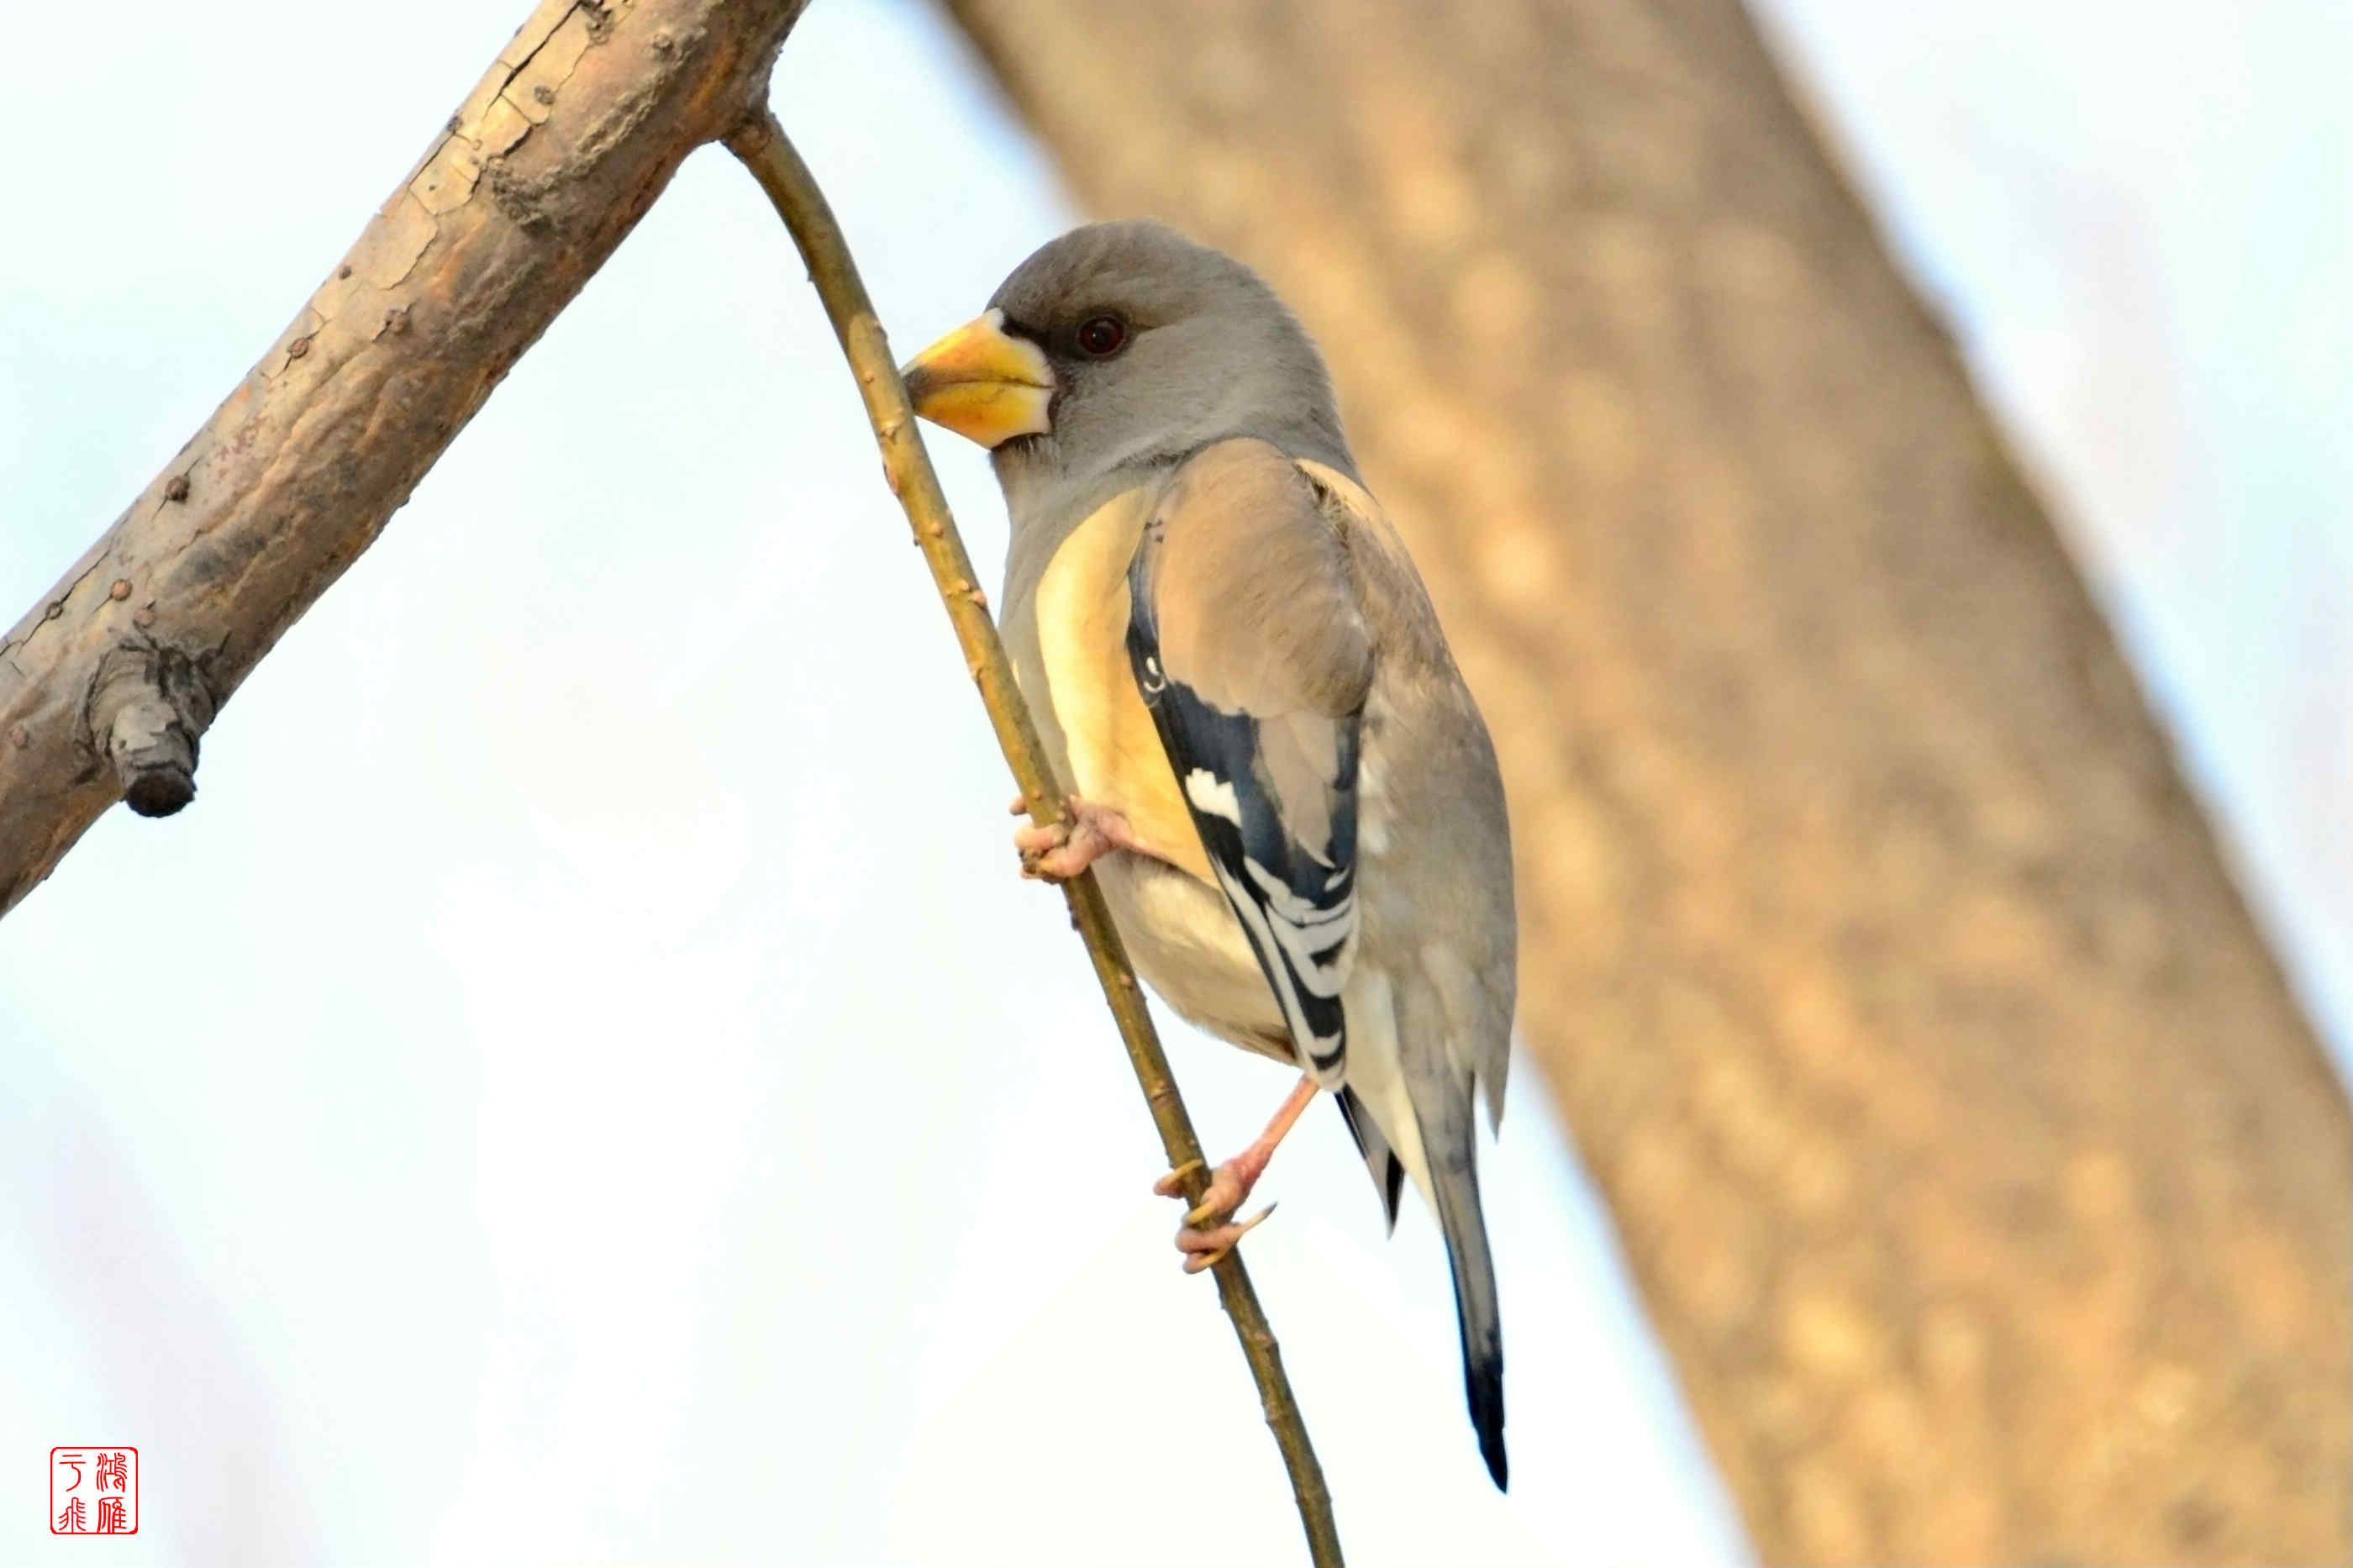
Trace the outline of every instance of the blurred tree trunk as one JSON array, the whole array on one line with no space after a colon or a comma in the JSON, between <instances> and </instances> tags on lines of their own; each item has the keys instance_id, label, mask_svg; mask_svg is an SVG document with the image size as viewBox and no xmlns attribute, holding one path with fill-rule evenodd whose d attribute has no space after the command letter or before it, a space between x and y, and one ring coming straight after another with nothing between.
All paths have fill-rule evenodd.
<instances>
[{"instance_id":1,"label":"blurred tree trunk","mask_svg":"<svg viewBox=\"0 0 2353 1568\"><path fill-rule=\"evenodd\" d=\"M2353 1415L2353 1164L2344 1096L2272 963L2113 641L1944 336L1898 276L1735 0L1491 0L1438 10L1406 0L961 0L956 15L1095 211L1162 215L1261 265L1322 337L1372 481L1410 536L1502 749L1521 855L1524 1031L1610 1203L1648 1305L1762 1555L1774 1563L2343 1562Z\"/></svg>"}]
</instances>

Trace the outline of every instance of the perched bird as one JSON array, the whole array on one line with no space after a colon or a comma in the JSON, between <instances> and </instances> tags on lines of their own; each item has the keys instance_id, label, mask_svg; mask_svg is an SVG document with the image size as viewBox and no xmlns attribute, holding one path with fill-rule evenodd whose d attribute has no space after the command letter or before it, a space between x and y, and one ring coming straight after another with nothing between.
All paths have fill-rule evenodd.
<instances>
[{"instance_id":1,"label":"perched bird","mask_svg":"<svg viewBox=\"0 0 2353 1568\"><path fill-rule=\"evenodd\" d=\"M1474 1099L1500 1119L1515 994L1515 926L1505 804L1490 740L1400 539L1361 483L1321 356L1301 324L1250 268L1160 225L1129 221L1084 226L1043 247L1004 280L984 315L926 350L904 372L918 413L988 447L1012 520L1002 633L1071 810L1063 827L1016 834L1029 873L1061 879L1093 866L1138 971L1176 1011L1209 1032L1303 1069L1266 1134L1224 1164L1177 1236L1191 1270L1208 1266L1252 1223L1231 1221L1282 1137L1319 1089L1333 1091L1394 1225L1402 1178L1409 1177L1438 1216L1451 1255L1470 1412L1494 1484L1506 1484L1499 1314L1475 1169Z\"/></svg>"}]
</instances>

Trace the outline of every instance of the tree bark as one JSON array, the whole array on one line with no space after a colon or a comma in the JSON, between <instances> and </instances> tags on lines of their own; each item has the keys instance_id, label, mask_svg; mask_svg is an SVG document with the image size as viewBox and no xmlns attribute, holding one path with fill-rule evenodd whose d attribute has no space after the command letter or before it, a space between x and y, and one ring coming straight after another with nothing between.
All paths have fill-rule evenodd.
<instances>
[{"instance_id":1,"label":"tree bark","mask_svg":"<svg viewBox=\"0 0 2353 1568\"><path fill-rule=\"evenodd\" d=\"M1433 14L1411 0L1165 5L1145 0L961 0L955 14L1092 208L1165 216L1260 264L1324 343L1370 479L1409 535L1502 750L1520 850L1524 1032L1609 1200L1649 1308L1763 1557L1788 1563L2344 1562L2353 1548L2353 1152L2344 1094L2265 950L2110 635L1943 334L1900 279L1735 0L1489 0Z\"/></svg>"},{"instance_id":2,"label":"tree bark","mask_svg":"<svg viewBox=\"0 0 2353 1568\"><path fill-rule=\"evenodd\" d=\"M149 816L177 810L193 795L197 742L218 707L278 638L369 543L493 387L635 225L691 150L724 134L756 92L804 0L543 0L280 340L144 493L0 643L0 914L19 901L117 797Z\"/></svg>"}]
</instances>

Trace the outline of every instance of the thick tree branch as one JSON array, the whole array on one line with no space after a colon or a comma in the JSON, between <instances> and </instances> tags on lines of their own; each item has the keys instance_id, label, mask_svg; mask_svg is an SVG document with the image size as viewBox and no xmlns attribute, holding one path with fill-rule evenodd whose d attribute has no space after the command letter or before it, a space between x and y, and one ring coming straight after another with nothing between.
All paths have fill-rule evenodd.
<instances>
[{"instance_id":1,"label":"thick tree branch","mask_svg":"<svg viewBox=\"0 0 2353 1568\"><path fill-rule=\"evenodd\" d=\"M283 335L142 496L0 642L0 914L22 900L115 798L147 815L168 815L192 798L198 741L217 709L288 627L364 550L504 374L640 218L690 151L725 133L807 0L543 0Z\"/></svg>"},{"instance_id":2,"label":"thick tree branch","mask_svg":"<svg viewBox=\"0 0 2353 1568\"><path fill-rule=\"evenodd\" d=\"M2347 1563L2353 1539L2353 1120L2105 626L1947 342L1898 274L1736 0L1483 0L1434 16L1422 0L1323 0L1188 7L1145 0L952 0L964 23L1092 210L1164 216L1261 267L1324 345L1367 478L1410 542L1501 752L1518 865L1523 1038L1569 1120L1704 1432L1767 1563Z\"/></svg>"},{"instance_id":3,"label":"thick tree branch","mask_svg":"<svg viewBox=\"0 0 2353 1568\"><path fill-rule=\"evenodd\" d=\"M810 173L765 107L754 110L726 138L727 145L760 183L793 236L855 375L876 434L889 484L905 510L1032 821L1042 826L1063 820L1064 804L944 496L915 427L915 417L887 340L832 213ZM1095 879L1090 871L1064 885L1074 925L1082 934L1173 1169L1182 1173L1187 1202L1198 1203L1209 1184L1203 1154L1145 1005L1143 994ZM1260 1392L1264 1414L1289 1472L1314 1563L1323 1568L1343 1561L1329 1497L1271 1331L1238 1252L1229 1251L1212 1271Z\"/></svg>"}]
</instances>

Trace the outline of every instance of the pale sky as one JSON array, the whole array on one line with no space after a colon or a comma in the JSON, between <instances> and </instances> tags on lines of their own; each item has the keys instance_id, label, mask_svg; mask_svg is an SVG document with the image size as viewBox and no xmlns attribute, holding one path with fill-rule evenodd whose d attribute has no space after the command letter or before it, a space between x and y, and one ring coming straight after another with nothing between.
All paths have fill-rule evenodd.
<instances>
[{"instance_id":1,"label":"pale sky","mask_svg":"<svg viewBox=\"0 0 2353 1568\"><path fill-rule=\"evenodd\" d=\"M506 383L370 552L259 668L206 738L195 805L164 824L111 812L0 934L0 1563L571 1562L1253 1563L1302 1556L1290 1496L1211 1285L1179 1274L1151 1129L1056 896L1014 878L1005 777L813 297L765 202L724 153L707 149ZM1774 8L1918 268L2039 462L2313 992L2353 1019L2352 851L2317 837L2353 782L2347 662L2348 326L2333 292L2353 261L2353 219L2329 199L2353 40L2316 6L1928 5L1896 19L1851 0L1782 0ZM0 619L32 602L194 430L301 305L522 15L469 0L419 0L399 13L257 0L202 8L141 3L27 12L0 127L22 150L0 291ZM1740 1563L1737 1531L1534 1076L1523 1071L1484 1170L1505 1315L1514 1491L1492 1491L1463 1415L1447 1277L1434 1227L1412 1205L1392 1241L1337 1117L1318 1108L1267 1177L1282 1212L1247 1244L1357 1563ZM974 312L1008 267L1077 216L952 35L913 0L818 0L786 51L776 104L830 192L902 353ZM142 1447L142 1534L59 1543L45 1533L47 1449L77 1443ZM1171 1025L1173 1059L1213 1153L1244 1142L1289 1085L1284 1073ZM995 577L1003 511L976 452L934 444L976 556Z\"/></svg>"}]
</instances>

